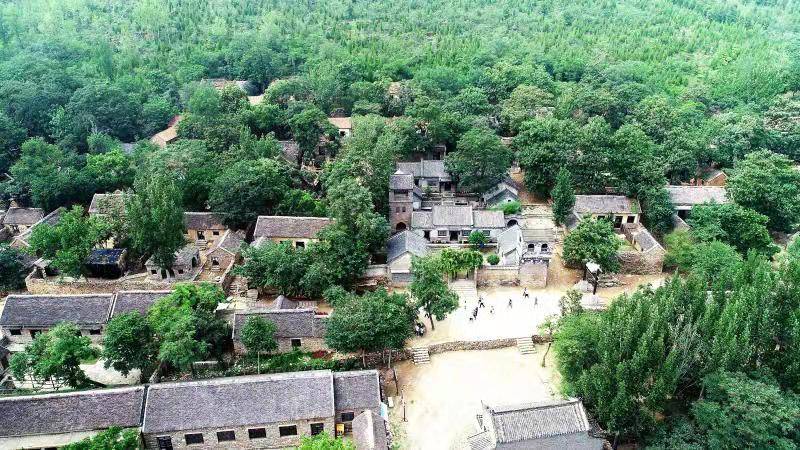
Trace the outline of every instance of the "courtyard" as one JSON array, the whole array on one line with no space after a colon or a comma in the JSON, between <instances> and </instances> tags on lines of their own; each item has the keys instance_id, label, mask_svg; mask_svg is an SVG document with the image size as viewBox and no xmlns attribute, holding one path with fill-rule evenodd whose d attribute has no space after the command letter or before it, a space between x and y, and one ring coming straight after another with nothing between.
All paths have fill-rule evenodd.
<instances>
[{"instance_id":1,"label":"courtyard","mask_svg":"<svg viewBox=\"0 0 800 450\"><path fill-rule=\"evenodd\" d=\"M412 450L467 449L466 438L476 432L476 415L481 411L481 402L492 404L504 404L526 402L539 402L559 398L555 371L552 367L552 351L548 356L547 367L540 366L546 345L538 345L534 354L523 355L514 347L492 350L451 352L432 355L430 364L416 365L409 361L400 362L395 367L402 401L393 382L387 382L386 395L394 397L394 405L390 412L390 418L395 439L401 448Z\"/></svg>"}]
</instances>

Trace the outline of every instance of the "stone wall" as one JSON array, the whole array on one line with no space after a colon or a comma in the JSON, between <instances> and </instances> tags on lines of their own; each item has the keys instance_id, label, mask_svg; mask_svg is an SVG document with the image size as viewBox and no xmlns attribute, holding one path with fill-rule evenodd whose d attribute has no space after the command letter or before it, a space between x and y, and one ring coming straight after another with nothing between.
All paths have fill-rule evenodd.
<instances>
[{"instance_id":1,"label":"stone wall","mask_svg":"<svg viewBox=\"0 0 800 450\"><path fill-rule=\"evenodd\" d=\"M79 294L112 293L123 290L167 290L172 289L174 283L151 281L144 272L112 280L94 278L68 279L62 280L58 277L40 278L30 274L25 280L27 289L30 294Z\"/></svg>"},{"instance_id":2,"label":"stone wall","mask_svg":"<svg viewBox=\"0 0 800 450\"><path fill-rule=\"evenodd\" d=\"M515 265L504 266L496 265L498 266L485 265L477 270L476 283L479 286L518 286L520 281L519 276L519 266Z\"/></svg>"},{"instance_id":3,"label":"stone wall","mask_svg":"<svg viewBox=\"0 0 800 450\"><path fill-rule=\"evenodd\" d=\"M665 254L663 250L657 249L646 252L642 252L634 250L624 250L618 251L617 256L620 263L620 273L627 274L643 275L652 274L660 274L663 270L663 263Z\"/></svg>"},{"instance_id":4,"label":"stone wall","mask_svg":"<svg viewBox=\"0 0 800 450\"><path fill-rule=\"evenodd\" d=\"M301 345L297 348L305 352L330 351L332 350L325 344L324 338L312 337L300 337ZM277 353L283 353L290 352L296 347L292 347L290 338L276 338L278 345ZM240 340L234 340L234 352L237 354L244 354L248 352Z\"/></svg>"},{"instance_id":5,"label":"stone wall","mask_svg":"<svg viewBox=\"0 0 800 450\"><path fill-rule=\"evenodd\" d=\"M535 288L545 288L547 284L549 264L545 263L537 263L529 262L521 264L519 273L520 285L523 286Z\"/></svg>"}]
</instances>

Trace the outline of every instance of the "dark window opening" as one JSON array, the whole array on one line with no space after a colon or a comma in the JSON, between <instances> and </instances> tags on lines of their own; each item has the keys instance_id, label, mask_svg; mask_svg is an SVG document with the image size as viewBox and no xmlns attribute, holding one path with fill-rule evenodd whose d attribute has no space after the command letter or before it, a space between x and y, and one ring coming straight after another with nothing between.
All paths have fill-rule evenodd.
<instances>
[{"instance_id":1,"label":"dark window opening","mask_svg":"<svg viewBox=\"0 0 800 450\"><path fill-rule=\"evenodd\" d=\"M219 236L220 234L220 232L218 231L212 231L212 234L215 236Z\"/></svg>"},{"instance_id":2,"label":"dark window opening","mask_svg":"<svg viewBox=\"0 0 800 450\"><path fill-rule=\"evenodd\" d=\"M401 231L405 231L407 229L407 225L403 222L399 222L396 226L396 231L401 232Z\"/></svg>"},{"instance_id":3,"label":"dark window opening","mask_svg":"<svg viewBox=\"0 0 800 450\"><path fill-rule=\"evenodd\" d=\"M167 436L165 437L158 437L156 438L157 444L159 450L173 450L172 441L171 442L171 437Z\"/></svg>"},{"instance_id":4,"label":"dark window opening","mask_svg":"<svg viewBox=\"0 0 800 450\"><path fill-rule=\"evenodd\" d=\"M324 430L324 423L312 423L310 426L310 434L312 435L316 435L320 434L325 431Z\"/></svg>"},{"instance_id":5,"label":"dark window opening","mask_svg":"<svg viewBox=\"0 0 800 450\"><path fill-rule=\"evenodd\" d=\"M293 338L292 340L291 338L291 346L294 347L301 347L302 343L301 339L297 338Z\"/></svg>"},{"instance_id":6,"label":"dark window opening","mask_svg":"<svg viewBox=\"0 0 800 450\"><path fill-rule=\"evenodd\" d=\"M151 274L154 275L158 274L157 273L157 270L153 269L152 271L151 269Z\"/></svg>"},{"instance_id":7,"label":"dark window opening","mask_svg":"<svg viewBox=\"0 0 800 450\"><path fill-rule=\"evenodd\" d=\"M541 252L546 252L550 249L549 248L548 244L544 243L541 246Z\"/></svg>"},{"instance_id":8,"label":"dark window opening","mask_svg":"<svg viewBox=\"0 0 800 450\"><path fill-rule=\"evenodd\" d=\"M218 442L222 442L233 441L236 439L234 430L229 430L225 431L220 431L216 433Z\"/></svg>"},{"instance_id":9,"label":"dark window opening","mask_svg":"<svg viewBox=\"0 0 800 450\"><path fill-rule=\"evenodd\" d=\"M35 338L36 336L42 332L42 330L30 330L30 334L31 338Z\"/></svg>"},{"instance_id":10,"label":"dark window opening","mask_svg":"<svg viewBox=\"0 0 800 450\"><path fill-rule=\"evenodd\" d=\"M10 332L11 335L14 336L21 336L22 334L22 330L20 329L11 329Z\"/></svg>"},{"instance_id":11,"label":"dark window opening","mask_svg":"<svg viewBox=\"0 0 800 450\"><path fill-rule=\"evenodd\" d=\"M507 227L511 227L518 224L518 221L516 219L512 219L508 221L507 226Z\"/></svg>"},{"instance_id":12,"label":"dark window opening","mask_svg":"<svg viewBox=\"0 0 800 450\"><path fill-rule=\"evenodd\" d=\"M193 433L189 434L185 434L185 440L187 445L201 444L204 443L204 438L202 433Z\"/></svg>"},{"instance_id":13,"label":"dark window opening","mask_svg":"<svg viewBox=\"0 0 800 450\"><path fill-rule=\"evenodd\" d=\"M266 438L266 432L265 428L256 428L252 429L248 429L248 433L249 439L259 439Z\"/></svg>"},{"instance_id":14,"label":"dark window opening","mask_svg":"<svg viewBox=\"0 0 800 450\"><path fill-rule=\"evenodd\" d=\"M354 412L343 412L341 415L341 421L344 422L350 422L354 420L355 414Z\"/></svg>"},{"instance_id":15,"label":"dark window opening","mask_svg":"<svg viewBox=\"0 0 800 450\"><path fill-rule=\"evenodd\" d=\"M634 223L635 217L636 216L628 216L626 220L626 223Z\"/></svg>"},{"instance_id":16,"label":"dark window opening","mask_svg":"<svg viewBox=\"0 0 800 450\"><path fill-rule=\"evenodd\" d=\"M279 429L279 436L282 437L289 436L293 436L297 435L297 428L294 424L289 426L280 426Z\"/></svg>"},{"instance_id":17,"label":"dark window opening","mask_svg":"<svg viewBox=\"0 0 800 450\"><path fill-rule=\"evenodd\" d=\"M305 242L299 241L297 242L296 243L296 248L305 248Z\"/></svg>"},{"instance_id":18,"label":"dark window opening","mask_svg":"<svg viewBox=\"0 0 800 450\"><path fill-rule=\"evenodd\" d=\"M212 258L212 266L219 266L219 260L216 258Z\"/></svg>"},{"instance_id":19,"label":"dark window opening","mask_svg":"<svg viewBox=\"0 0 800 450\"><path fill-rule=\"evenodd\" d=\"M428 240L430 239L430 231L428 230L424 230L423 233L424 238Z\"/></svg>"},{"instance_id":20,"label":"dark window opening","mask_svg":"<svg viewBox=\"0 0 800 450\"><path fill-rule=\"evenodd\" d=\"M191 261L191 267L194 268L197 266L197 260L194 256Z\"/></svg>"},{"instance_id":21,"label":"dark window opening","mask_svg":"<svg viewBox=\"0 0 800 450\"><path fill-rule=\"evenodd\" d=\"M92 335L99 335L101 334L101 330L99 329L91 329L90 331L89 329L89 334Z\"/></svg>"},{"instance_id":22,"label":"dark window opening","mask_svg":"<svg viewBox=\"0 0 800 450\"><path fill-rule=\"evenodd\" d=\"M197 231L197 239L200 240L205 240L205 235L203 231Z\"/></svg>"}]
</instances>

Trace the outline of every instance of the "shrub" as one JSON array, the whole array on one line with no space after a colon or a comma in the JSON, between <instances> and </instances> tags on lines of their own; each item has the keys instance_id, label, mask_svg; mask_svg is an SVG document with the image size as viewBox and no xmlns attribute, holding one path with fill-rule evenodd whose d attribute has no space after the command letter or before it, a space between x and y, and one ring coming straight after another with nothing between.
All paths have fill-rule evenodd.
<instances>
[{"instance_id":1,"label":"shrub","mask_svg":"<svg viewBox=\"0 0 800 450\"><path fill-rule=\"evenodd\" d=\"M489 264L493 266L497 265L500 261L500 259L498 255L493 253L493 254L488 255L486 259Z\"/></svg>"}]
</instances>

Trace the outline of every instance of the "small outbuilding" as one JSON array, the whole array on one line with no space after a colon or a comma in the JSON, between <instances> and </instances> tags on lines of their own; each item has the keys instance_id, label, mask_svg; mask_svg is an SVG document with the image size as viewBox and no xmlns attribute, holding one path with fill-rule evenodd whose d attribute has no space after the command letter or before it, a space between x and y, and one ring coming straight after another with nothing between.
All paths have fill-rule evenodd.
<instances>
[{"instance_id":1,"label":"small outbuilding","mask_svg":"<svg viewBox=\"0 0 800 450\"><path fill-rule=\"evenodd\" d=\"M104 249L93 249L87 259L84 265L87 271L89 276L99 278L112 279L116 279L123 276L126 268L127 249Z\"/></svg>"}]
</instances>

